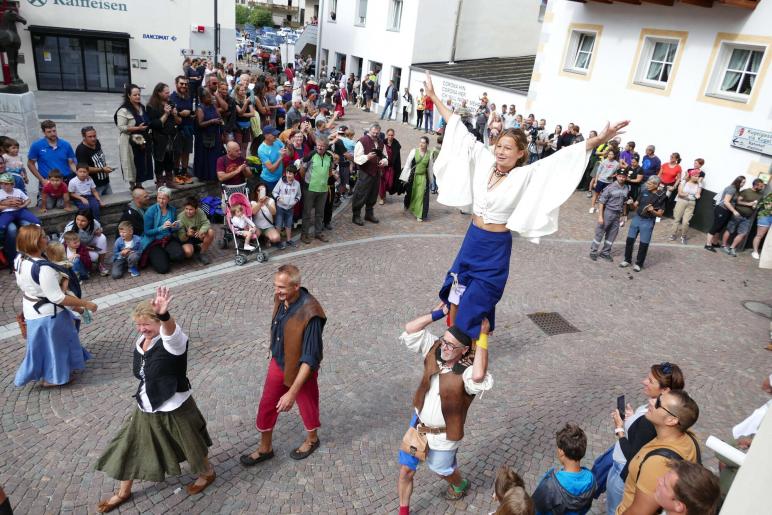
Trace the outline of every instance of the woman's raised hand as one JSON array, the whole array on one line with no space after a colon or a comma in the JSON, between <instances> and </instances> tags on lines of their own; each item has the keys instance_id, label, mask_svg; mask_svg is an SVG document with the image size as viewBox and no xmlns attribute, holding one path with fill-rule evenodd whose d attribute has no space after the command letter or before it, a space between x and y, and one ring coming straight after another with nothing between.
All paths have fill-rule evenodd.
<instances>
[{"instance_id":1,"label":"woman's raised hand","mask_svg":"<svg viewBox=\"0 0 772 515\"><path fill-rule=\"evenodd\" d=\"M425 79L423 82L425 93L427 95L431 97L433 97L435 94L431 76L428 70L425 74Z\"/></svg>"},{"instance_id":2,"label":"woman's raised hand","mask_svg":"<svg viewBox=\"0 0 772 515\"><path fill-rule=\"evenodd\" d=\"M169 288L161 286L157 288L156 296L151 302L154 312L159 315L167 312L170 304L173 298L170 292Z\"/></svg>"}]
</instances>

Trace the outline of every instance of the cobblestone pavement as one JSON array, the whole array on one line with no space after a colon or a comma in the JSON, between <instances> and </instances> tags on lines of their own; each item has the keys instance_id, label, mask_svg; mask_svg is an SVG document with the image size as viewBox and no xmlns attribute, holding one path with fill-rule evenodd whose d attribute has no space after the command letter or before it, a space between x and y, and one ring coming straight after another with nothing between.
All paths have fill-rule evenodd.
<instances>
[{"instance_id":1,"label":"cobblestone pavement","mask_svg":"<svg viewBox=\"0 0 772 515\"><path fill-rule=\"evenodd\" d=\"M128 318L134 288L160 281L190 281L176 288L173 312L191 339L189 374L197 403L207 419L214 444L209 453L219 478L204 494L191 499L180 487L194 480L190 473L158 484L140 482L121 513L394 513L396 509L396 449L410 417L410 402L421 373L421 359L400 346L397 339L405 322L433 306L439 285L460 244L468 219L455 210L432 204L429 221L421 223L404 214L397 198L376 209L381 225L353 226L346 208L335 219L330 243L301 246L300 251L273 254L267 264L231 268L232 252L217 251L217 264L208 268L187 264L165 278L146 271L139 279L89 281L84 289L90 299L110 295L112 300L82 332L82 342L95 355L71 385L62 388L14 387L13 376L24 355L24 342L14 336L0 342L0 480L18 513L93 512L96 502L115 487L115 481L93 470L94 462L132 410L136 382L131 373L131 352L135 334ZM560 232L538 245L515 240L509 284L498 310L498 328L491 340L491 371L495 379L494 389L473 402L459 459L462 472L473 481L470 496L452 504L438 496L445 485L427 470L418 472L411 508L417 513L486 513L492 509L491 486L497 466L508 463L522 474L530 490L544 471L556 464L553 433L568 420L582 425L589 437L586 465L614 441L610 414L622 392L635 404L644 401L640 383L650 364L669 359L685 369L687 387L703 410L695 429L702 442L711 434L728 439L732 426L766 400L758 385L772 364L772 354L763 350L770 322L742 308L743 300L772 301L769 272L759 270L747 254L737 258L704 252L698 245L667 245L661 240L667 231L658 225L645 270L638 274L586 258L594 221L584 197L577 193L562 210ZM267 366L268 329L272 299L271 275L285 261L301 267L304 285L320 300L330 317L325 332L325 357L320 375L322 422L320 451L300 463L286 456L304 437L297 410L280 417L274 441L277 458L250 470L238 464L238 455L256 447L255 412ZM546 337L525 315L539 311L558 311L582 332ZM4 324L10 322L18 293L9 274L0 277ZM407 153L417 134L397 127ZM706 450L705 463L715 469L716 461ZM186 274L207 270L198 278ZM593 509L600 514L602 500Z\"/></svg>"}]
</instances>

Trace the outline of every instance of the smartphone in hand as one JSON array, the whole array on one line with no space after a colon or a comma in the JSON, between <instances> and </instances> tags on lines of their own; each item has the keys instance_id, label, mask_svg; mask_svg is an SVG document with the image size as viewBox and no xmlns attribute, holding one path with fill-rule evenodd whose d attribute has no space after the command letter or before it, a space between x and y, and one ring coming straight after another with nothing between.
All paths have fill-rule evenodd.
<instances>
[{"instance_id":1,"label":"smartphone in hand","mask_svg":"<svg viewBox=\"0 0 772 515\"><path fill-rule=\"evenodd\" d=\"M626 419L625 418L625 411L626 407L625 402L625 395L622 395L617 397L617 409L622 420Z\"/></svg>"}]
</instances>

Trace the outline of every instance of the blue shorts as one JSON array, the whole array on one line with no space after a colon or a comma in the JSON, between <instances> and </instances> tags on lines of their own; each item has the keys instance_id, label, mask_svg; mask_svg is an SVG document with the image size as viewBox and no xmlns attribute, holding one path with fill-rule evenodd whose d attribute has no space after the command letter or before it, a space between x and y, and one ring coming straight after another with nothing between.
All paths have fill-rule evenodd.
<instances>
[{"instance_id":1,"label":"blue shorts","mask_svg":"<svg viewBox=\"0 0 772 515\"><path fill-rule=\"evenodd\" d=\"M452 475L457 468L456 455L458 450L436 450L429 448L426 459L426 463L430 470L442 476L446 477ZM419 459L399 449L398 463L407 467L412 471L416 471L420 462ZM410 425L415 426L418 416L414 413L411 419Z\"/></svg>"},{"instance_id":2,"label":"blue shorts","mask_svg":"<svg viewBox=\"0 0 772 515\"><path fill-rule=\"evenodd\" d=\"M595 192L600 193L607 187L611 184L609 183L598 180L595 185L594 190Z\"/></svg>"},{"instance_id":3,"label":"blue shorts","mask_svg":"<svg viewBox=\"0 0 772 515\"><path fill-rule=\"evenodd\" d=\"M274 225L277 229L286 228L291 228L293 221L293 208L286 209L278 206L276 208L275 222Z\"/></svg>"},{"instance_id":4,"label":"blue shorts","mask_svg":"<svg viewBox=\"0 0 772 515\"><path fill-rule=\"evenodd\" d=\"M761 227L770 227L772 224L772 215L767 215L758 218L758 226Z\"/></svg>"}]
</instances>

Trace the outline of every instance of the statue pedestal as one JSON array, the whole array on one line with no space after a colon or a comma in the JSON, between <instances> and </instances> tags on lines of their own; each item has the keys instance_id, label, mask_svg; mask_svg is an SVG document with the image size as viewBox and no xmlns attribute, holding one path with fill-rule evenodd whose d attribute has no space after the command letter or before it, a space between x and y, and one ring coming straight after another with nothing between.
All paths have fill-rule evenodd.
<instances>
[{"instance_id":1,"label":"statue pedestal","mask_svg":"<svg viewBox=\"0 0 772 515\"><path fill-rule=\"evenodd\" d=\"M32 92L27 92L22 94L0 93L0 134L17 140L22 150L26 151L35 140L39 139L41 135L35 98Z\"/></svg>"}]
</instances>

